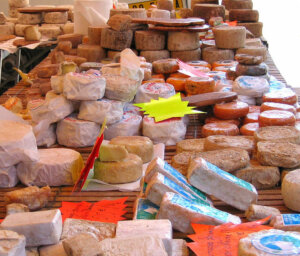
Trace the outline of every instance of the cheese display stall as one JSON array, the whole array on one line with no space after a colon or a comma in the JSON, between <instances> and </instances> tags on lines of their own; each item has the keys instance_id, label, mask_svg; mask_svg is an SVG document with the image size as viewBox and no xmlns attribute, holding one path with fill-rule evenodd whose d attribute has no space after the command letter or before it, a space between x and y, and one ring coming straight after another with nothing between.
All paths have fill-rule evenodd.
<instances>
[{"instance_id":1,"label":"cheese display stall","mask_svg":"<svg viewBox=\"0 0 300 256\"><path fill-rule=\"evenodd\" d=\"M3 16L3 28L13 21L14 28L21 38L10 35L2 40L17 47L23 47L46 40L53 39L57 45L44 60L28 74L22 74L23 80L0 96L0 222L0 255L23 256L27 255L56 256L137 255L141 256L236 255L300 255L300 205L298 197L300 192L300 137L298 96L279 73L262 39L262 24L251 0L230 0L216 1L192 0L191 8L174 8L172 0L159 0L148 8L130 8L124 3L111 3L110 12L104 24L78 25L70 6L30 6L25 0L10 0L9 4L11 17L17 12L17 20Z\"/></svg>"}]
</instances>

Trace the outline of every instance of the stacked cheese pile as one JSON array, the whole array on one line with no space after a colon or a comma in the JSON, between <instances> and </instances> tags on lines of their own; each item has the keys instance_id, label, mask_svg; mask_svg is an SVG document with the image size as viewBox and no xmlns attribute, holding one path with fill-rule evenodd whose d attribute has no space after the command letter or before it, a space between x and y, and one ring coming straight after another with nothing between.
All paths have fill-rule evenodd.
<instances>
[{"instance_id":1,"label":"stacked cheese pile","mask_svg":"<svg viewBox=\"0 0 300 256\"><path fill-rule=\"evenodd\" d=\"M8 20L2 11L0 14L0 35L3 36L13 35L14 33L15 27L14 23L10 22L8 22Z\"/></svg>"},{"instance_id":2,"label":"stacked cheese pile","mask_svg":"<svg viewBox=\"0 0 300 256\"><path fill-rule=\"evenodd\" d=\"M17 9L20 8L28 7L29 5L29 0L10 0L8 1L9 9L9 16L12 18L16 18L18 17L18 13Z\"/></svg>"}]
</instances>

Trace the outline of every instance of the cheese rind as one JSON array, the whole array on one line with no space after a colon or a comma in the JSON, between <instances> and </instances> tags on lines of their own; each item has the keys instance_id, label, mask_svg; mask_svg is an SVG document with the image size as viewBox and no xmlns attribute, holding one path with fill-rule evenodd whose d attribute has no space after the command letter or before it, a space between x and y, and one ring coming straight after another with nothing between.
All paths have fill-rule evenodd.
<instances>
[{"instance_id":1,"label":"cheese rind","mask_svg":"<svg viewBox=\"0 0 300 256\"><path fill-rule=\"evenodd\" d=\"M168 50L171 51L179 51L194 50L199 48L200 47L198 33L186 32L169 32L168 35Z\"/></svg>"},{"instance_id":2,"label":"cheese rind","mask_svg":"<svg viewBox=\"0 0 300 256\"><path fill-rule=\"evenodd\" d=\"M157 31L136 31L135 34L135 39L136 49L141 50L152 50L150 51L157 50L163 50L165 47L166 37L164 33Z\"/></svg>"},{"instance_id":3,"label":"cheese rind","mask_svg":"<svg viewBox=\"0 0 300 256\"><path fill-rule=\"evenodd\" d=\"M40 24L42 21L42 14L40 13L20 13L19 11L18 16L18 23L20 24L24 24L33 25Z\"/></svg>"},{"instance_id":4,"label":"cheese rind","mask_svg":"<svg viewBox=\"0 0 300 256\"><path fill-rule=\"evenodd\" d=\"M259 77L247 76L239 76L234 82L232 88L233 91L238 93L238 94L247 96L252 97L262 97L265 93L269 91L269 84L267 80L263 78Z\"/></svg>"},{"instance_id":5,"label":"cheese rind","mask_svg":"<svg viewBox=\"0 0 300 256\"><path fill-rule=\"evenodd\" d=\"M213 27L213 31L215 39L216 46L219 48L228 49L235 49L239 48L244 47L245 43L246 35L246 30L244 27L238 26L219 26L214 28Z\"/></svg>"},{"instance_id":6,"label":"cheese rind","mask_svg":"<svg viewBox=\"0 0 300 256\"><path fill-rule=\"evenodd\" d=\"M61 212L58 210L48 210L46 211L31 212L19 213L13 214L6 217L1 224L1 228L11 230L23 235L26 237L26 246L36 246L53 244L58 243L61 235L62 229L62 221Z\"/></svg>"},{"instance_id":7,"label":"cheese rind","mask_svg":"<svg viewBox=\"0 0 300 256\"><path fill-rule=\"evenodd\" d=\"M300 144L300 131L294 127L290 126L268 126L266 127L262 127L257 130L254 134L254 139L255 137L256 142L263 141L284 142L288 142L296 144Z\"/></svg>"},{"instance_id":8,"label":"cheese rind","mask_svg":"<svg viewBox=\"0 0 300 256\"><path fill-rule=\"evenodd\" d=\"M245 214L247 220L252 221L260 220L269 217L267 216L272 216L272 218L276 217L276 216L280 215L280 211L277 208L265 206L253 204L252 203L246 211Z\"/></svg>"},{"instance_id":9,"label":"cheese rind","mask_svg":"<svg viewBox=\"0 0 300 256\"><path fill-rule=\"evenodd\" d=\"M299 177L300 169L295 169L297 170L292 171L285 175L284 179L283 179L281 191L284 203L288 208L298 212L300 211L299 202L299 197L295 195L298 195L300 191L300 181Z\"/></svg>"},{"instance_id":10,"label":"cheese rind","mask_svg":"<svg viewBox=\"0 0 300 256\"><path fill-rule=\"evenodd\" d=\"M67 23L68 19L68 13L66 12L46 12L43 18L45 23L52 24L62 24Z\"/></svg>"},{"instance_id":11,"label":"cheese rind","mask_svg":"<svg viewBox=\"0 0 300 256\"><path fill-rule=\"evenodd\" d=\"M102 144L100 148L99 155L100 161L104 162L115 161L120 161L124 159L128 156L128 152L125 147L125 146L120 145L106 144Z\"/></svg>"},{"instance_id":12,"label":"cheese rind","mask_svg":"<svg viewBox=\"0 0 300 256\"><path fill-rule=\"evenodd\" d=\"M0 168L0 186L1 188L5 188L14 187L19 181L17 176L16 167L14 166L10 166L12 167Z\"/></svg>"},{"instance_id":13,"label":"cheese rind","mask_svg":"<svg viewBox=\"0 0 300 256\"><path fill-rule=\"evenodd\" d=\"M215 47L205 47L202 52L202 59L212 64L213 63L217 61L224 60L233 60L234 58L234 54L233 50L229 49L219 49Z\"/></svg>"},{"instance_id":14,"label":"cheese rind","mask_svg":"<svg viewBox=\"0 0 300 256\"><path fill-rule=\"evenodd\" d=\"M147 62L149 62L151 63L157 60L163 59L167 59L170 58L170 52L167 50L160 50L152 51L146 50L148 51L142 51L140 52L140 56L142 56L146 58Z\"/></svg>"},{"instance_id":15,"label":"cheese rind","mask_svg":"<svg viewBox=\"0 0 300 256\"><path fill-rule=\"evenodd\" d=\"M256 190L254 186L249 183L242 180L224 171L212 164L206 161L202 158L198 158L191 160L188 171L188 181L194 186L200 190L208 194L216 197L230 205L238 209L242 210L246 210L251 203L255 203L257 201L258 195Z\"/></svg>"},{"instance_id":16,"label":"cheese rind","mask_svg":"<svg viewBox=\"0 0 300 256\"><path fill-rule=\"evenodd\" d=\"M198 49L185 51L172 51L171 54L171 58L178 59L185 62L199 60L201 59L201 51L199 47Z\"/></svg>"},{"instance_id":17,"label":"cheese rind","mask_svg":"<svg viewBox=\"0 0 300 256\"><path fill-rule=\"evenodd\" d=\"M104 28L101 33L101 47L121 51L127 48L130 48L130 46L132 42L133 34L132 30L122 31L115 31L112 29L108 28Z\"/></svg>"},{"instance_id":18,"label":"cheese rind","mask_svg":"<svg viewBox=\"0 0 300 256\"><path fill-rule=\"evenodd\" d=\"M88 62L99 62L106 57L106 53L104 49L99 45L85 44L79 44L77 50L77 55L80 57L86 58Z\"/></svg>"},{"instance_id":19,"label":"cheese rind","mask_svg":"<svg viewBox=\"0 0 300 256\"><path fill-rule=\"evenodd\" d=\"M0 230L0 255L7 256L26 256L25 249L25 237L13 231L7 230Z\"/></svg>"}]
</instances>

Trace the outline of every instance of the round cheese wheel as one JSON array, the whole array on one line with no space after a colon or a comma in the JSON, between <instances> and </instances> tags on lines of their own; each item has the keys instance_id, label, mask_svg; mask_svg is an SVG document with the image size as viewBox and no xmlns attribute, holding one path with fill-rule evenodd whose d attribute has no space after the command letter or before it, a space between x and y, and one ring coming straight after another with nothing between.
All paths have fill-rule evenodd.
<instances>
[{"instance_id":1,"label":"round cheese wheel","mask_svg":"<svg viewBox=\"0 0 300 256\"><path fill-rule=\"evenodd\" d=\"M276 90L272 91L265 94L262 99L264 103L265 102L273 102L286 104L293 105L297 103L298 102L298 98L295 92L288 88L282 88L284 89Z\"/></svg>"},{"instance_id":2,"label":"round cheese wheel","mask_svg":"<svg viewBox=\"0 0 300 256\"><path fill-rule=\"evenodd\" d=\"M212 17L222 17L224 21L225 19L225 7L221 5L215 4L197 4L193 6L193 17L199 17L204 19L206 23L209 23L209 19Z\"/></svg>"},{"instance_id":3,"label":"round cheese wheel","mask_svg":"<svg viewBox=\"0 0 300 256\"><path fill-rule=\"evenodd\" d=\"M216 40L202 40L201 43L202 41L201 47L202 49L208 47L215 47L216 46L215 41Z\"/></svg>"},{"instance_id":4,"label":"round cheese wheel","mask_svg":"<svg viewBox=\"0 0 300 256\"><path fill-rule=\"evenodd\" d=\"M300 191L300 169L295 169L297 170L292 171L285 175L285 176L282 183L282 188L281 190L284 203L288 208L294 211L300 212L300 197L299 199Z\"/></svg>"},{"instance_id":5,"label":"round cheese wheel","mask_svg":"<svg viewBox=\"0 0 300 256\"><path fill-rule=\"evenodd\" d=\"M241 22L243 23L238 22L237 24L238 26L242 26L244 27L253 34L255 38L260 38L262 36L263 24L262 22Z\"/></svg>"},{"instance_id":6,"label":"round cheese wheel","mask_svg":"<svg viewBox=\"0 0 300 256\"><path fill-rule=\"evenodd\" d=\"M263 112L262 112L259 117L258 121L260 125L260 127L269 126L294 126L296 122L296 119L294 114L290 112L282 110L268 110Z\"/></svg>"},{"instance_id":7,"label":"round cheese wheel","mask_svg":"<svg viewBox=\"0 0 300 256\"><path fill-rule=\"evenodd\" d=\"M251 123L258 123L258 119L260 115L260 113L256 112L252 113L249 113L245 116L243 124L244 122L244 124Z\"/></svg>"},{"instance_id":8,"label":"round cheese wheel","mask_svg":"<svg viewBox=\"0 0 300 256\"><path fill-rule=\"evenodd\" d=\"M180 154L179 153L188 151L189 152L203 152L204 150L203 145L204 147L204 138L199 138L201 139L186 139L181 141L176 144L176 154Z\"/></svg>"},{"instance_id":9,"label":"round cheese wheel","mask_svg":"<svg viewBox=\"0 0 300 256\"><path fill-rule=\"evenodd\" d=\"M50 39L52 38L56 38L60 35L62 34L62 30L59 27L55 26L42 26L38 28L39 32L43 35L42 36L46 37Z\"/></svg>"},{"instance_id":10,"label":"round cheese wheel","mask_svg":"<svg viewBox=\"0 0 300 256\"><path fill-rule=\"evenodd\" d=\"M194 95L204 93L213 92L215 87L215 82L213 78L207 77L191 77L186 79L185 90L188 94L189 95Z\"/></svg>"},{"instance_id":11,"label":"round cheese wheel","mask_svg":"<svg viewBox=\"0 0 300 256\"><path fill-rule=\"evenodd\" d=\"M214 71L218 71L225 72L228 73L226 72L232 70L232 68L234 67L230 66L217 66L219 67L215 67L211 70Z\"/></svg>"},{"instance_id":12,"label":"round cheese wheel","mask_svg":"<svg viewBox=\"0 0 300 256\"><path fill-rule=\"evenodd\" d=\"M201 51L199 47L198 49L185 51L172 51L171 53L171 57L177 59L178 59L184 62L195 60L200 60L201 58Z\"/></svg>"},{"instance_id":13,"label":"round cheese wheel","mask_svg":"<svg viewBox=\"0 0 300 256\"><path fill-rule=\"evenodd\" d=\"M95 161L94 170L94 179L97 179L107 183L116 184L126 183L133 182L139 179L142 175L142 167L143 163L140 157L134 154L129 154L124 160L113 162L101 162L98 160Z\"/></svg>"},{"instance_id":14,"label":"round cheese wheel","mask_svg":"<svg viewBox=\"0 0 300 256\"><path fill-rule=\"evenodd\" d=\"M221 67L227 66L230 67L236 66L238 63L237 61L233 60L219 60L221 61L217 61L212 64L213 69L214 68L222 66Z\"/></svg>"},{"instance_id":15,"label":"round cheese wheel","mask_svg":"<svg viewBox=\"0 0 300 256\"><path fill-rule=\"evenodd\" d=\"M234 58L234 51L230 49L219 49L215 47L207 47L203 49L202 53L202 57L204 61L206 61L211 64L217 61L224 60L233 60Z\"/></svg>"},{"instance_id":16,"label":"round cheese wheel","mask_svg":"<svg viewBox=\"0 0 300 256\"><path fill-rule=\"evenodd\" d=\"M215 116L221 119L234 119L246 116L247 115L249 111L249 107L247 103L237 101L233 101L233 102L217 104L215 105L213 110Z\"/></svg>"},{"instance_id":17,"label":"round cheese wheel","mask_svg":"<svg viewBox=\"0 0 300 256\"><path fill-rule=\"evenodd\" d=\"M195 61L190 61L186 63L192 66L200 66L209 67L207 68L211 69L211 65L207 62L202 60L193 60Z\"/></svg>"},{"instance_id":18,"label":"round cheese wheel","mask_svg":"<svg viewBox=\"0 0 300 256\"><path fill-rule=\"evenodd\" d=\"M88 29L88 36L90 44L99 45L100 45L101 41L101 36L102 30L106 27L104 26L89 26Z\"/></svg>"},{"instance_id":19,"label":"round cheese wheel","mask_svg":"<svg viewBox=\"0 0 300 256\"><path fill-rule=\"evenodd\" d=\"M188 78L191 77L187 75L179 72L177 72L175 73L169 74L169 78Z\"/></svg>"},{"instance_id":20,"label":"round cheese wheel","mask_svg":"<svg viewBox=\"0 0 300 256\"><path fill-rule=\"evenodd\" d=\"M211 71L208 67L200 66L194 66L194 68L193 66L194 70L202 72L206 72L204 73Z\"/></svg>"},{"instance_id":21,"label":"round cheese wheel","mask_svg":"<svg viewBox=\"0 0 300 256\"><path fill-rule=\"evenodd\" d=\"M165 33L158 31L145 30L147 31L140 30L142 31L136 31L135 34L135 43L136 49L141 50L148 50L152 51L157 50L163 50L165 47L166 42L166 38Z\"/></svg>"},{"instance_id":22,"label":"round cheese wheel","mask_svg":"<svg viewBox=\"0 0 300 256\"><path fill-rule=\"evenodd\" d=\"M229 11L229 20L231 21L248 22L257 22L259 19L259 13L257 10L245 9L233 9Z\"/></svg>"},{"instance_id":23,"label":"round cheese wheel","mask_svg":"<svg viewBox=\"0 0 300 256\"><path fill-rule=\"evenodd\" d=\"M151 63L155 61L163 59L167 59L170 58L170 52L167 50L159 50L155 51L142 51L140 52L140 56L142 56L146 58L146 61Z\"/></svg>"},{"instance_id":24,"label":"round cheese wheel","mask_svg":"<svg viewBox=\"0 0 300 256\"><path fill-rule=\"evenodd\" d=\"M45 12L44 17L44 22L50 24L62 24L67 23L68 19L68 12Z\"/></svg>"},{"instance_id":25,"label":"round cheese wheel","mask_svg":"<svg viewBox=\"0 0 300 256\"><path fill-rule=\"evenodd\" d=\"M229 1L229 6L228 8L229 10L234 9L251 9L253 8L253 4L252 0L233 0Z\"/></svg>"},{"instance_id":26,"label":"round cheese wheel","mask_svg":"<svg viewBox=\"0 0 300 256\"><path fill-rule=\"evenodd\" d=\"M245 54L253 56L261 56L263 59L264 61L267 57L267 48L264 46L246 46L246 47L238 49L236 52L236 54Z\"/></svg>"},{"instance_id":27,"label":"round cheese wheel","mask_svg":"<svg viewBox=\"0 0 300 256\"><path fill-rule=\"evenodd\" d=\"M240 26L220 26L213 28L213 31L215 39L216 47L224 49L235 49L239 48L244 47L245 43L246 35L246 30L244 27Z\"/></svg>"},{"instance_id":28,"label":"round cheese wheel","mask_svg":"<svg viewBox=\"0 0 300 256\"><path fill-rule=\"evenodd\" d=\"M168 38L167 47L169 51L181 51L194 50L199 48L200 46L198 34L197 32L169 32L168 34Z\"/></svg>"},{"instance_id":29,"label":"round cheese wheel","mask_svg":"<svg viewBox=\"0 0 300 256\"><path fill-rule=\"evenodd\" d=\"M259 123L257 122L252 122L254 123L249 123L245 124L240 128L240 132L242 135L249 136L253 136L255 132L259 129Z\"/></svg>"},{"instance_id":30,"label":"round cheese wheel","mask_svg":"<svg viewBox=\"0 0 300 256\"><path fill-rule=\"evenodd\" d=\"M241 125L240 124L240 120L238 119L229 119L227 120L219 119L215 117L207 117L205 120L205 124L211 123L215 123L222 122L234 124L237 126Z\"/></svg>"},{"instance_id":31,"label":"round cheese wheel","mask_svg":"<svg viewBox=\"0 0 300 256\"><path fill-rule=\"evenodd\" d=\"M268 73L268 68L266 64L264 63L262 63L258 65L248 65L238 64L236 67L236 75L239 76L262 76Z\"/></svg>"},{"instance_id":32,"label":"round cheese wheel","mask_svg":"<svg viewBox=\"0 0 300 256\"><path fill-rule=\"evenodd\" d=\"M155 83L149 82L151 83L146 83L139 86L135 99L135 103L141 103L150 102L152 98L153 99L158 100L159 97L164 98L168 98L174 95L175 95L175 91L173 85L166 83Z\"/></svg>"},{"instance_id":33,"label":"round cheese wheel","mask_svg":"<svg viewBox=\"0 0 300 256\"><path fill-rule=\"evenodd\" d=\"M296 144L300 144L300 133L297 129L296 127L288 126L266 126L268 127L263 127L258 130L257 131L254 135L255 140L258 141L264 141L283 142L288 142Z\"/></svg>"},{"instance_id":34,"label":"round cheese wheel","mask_svg":"<svg viewBox=\"0 0 300 256\"><path fill-rule=\"evenodd\" d=\"M40 13L18 13L18 23L20 24L24 24L31 25L40 24L42 21L42 14Z\"/></svg>"},{"instance_id":35,"label":"round cheese wheel","mask_svg":"<svg viewBox=\"0 0 300 256\"><path fill-rule=\"evenodd\" d=\"M288 111L294 114L295 116L296 112L296 108L294 106L286 104L279 103L273 102L264 102L261 106L260 111L263 112L269 110L281 110Z\"/></svg>"},{"instance_id":36,"label":"round cheese wheel","mask_svg":"<svg viewBox=\"0 0 300 256\"><path fill-rule=\"evenodd\" d=\"M133 33L132 30L122 31L116 31L112 29L108 28L104 28L101 33L101 47L110 49L114 50L118 50L121 51L127 48L130 48L132 41L133 37Z\"/></svg>"},{"instance_id":37,"label":"round cheese wheel","mask_svg":"<svg viewBox=\"0 0 300 256\"><path fill-rule=\"evenodd\" d=\"M240 76L234 81L232 89L233 91L238 93L238 94L247 96L252 97L262 97L265 93L269 91L269 84L267 80L263 78L251 76Z\"/></svg>"},{"instance_id":38,"label":"round cheese wheel","mask_svg":"<svg viewBox=\"0 0 300 256\"><path fill-rule=\"evenodd\" d=\"M155 73L162 74L168 74L173 73L179 70L179 66L176 59L161 59L163 60L158 60L153 62L152 64L153 68L153 72Z\"/></svg>"},{"instance_id":39,"label":"round cheese wheel","mask_svg":"<svg viewBox=\"0 0 300 256\"><path fill-rule=\"evenodd\" d=\"M237 125L225 122L219 122L215 123L211 123L205 124L202 128L202 132L201 132L203 137L207 137L213 135L229 135L234 136L239 134L239 129L237 126Z\"/></svg>"},{"instance_id":40,"label":"round cheese wheel","mask_svg":"<svg viewBox=\"0 0 300 256\"><path fill-rule=\"evenodd\" d=\"M249 107L249 113L260 112L261 112L260 108L261 110L261 106L258 106L252 105L250 106Z\"/></svg>"},{"instance_id":41,"label":"round cheese wheel","mask_svg":"<svg viewBox=\"0 0 300 256\"><path fill-rule=\"evenodd\" d=\"M175 91L183 91L185 90L186 78L182 78L178 77L179 78L174 77L170 77L165 81L170 84L174 86Z\"/></svg>"},{"instance_id":42,"label":"round cheese wheel","mask_svg":"<svg viewBox=\"0 0 300 256\"><path fill-rule=\"evenodd\" d=\"M247 65L258 65L262 63L263 61L263 57L261 56L253 56L245 54L237 54L236 53L235 58L240 64Z\"/></svg>"},{"instance_id":43,"label":"round cheese wheel","mask_svg":"<svg viewBox=\"0 0 300 256\"><path fill-rule=\"evenodd\" d=\"M79 46L78 44L77 53L79 57L81 57L86 58L88 62L99 62L104 58L106 57L106 53L104 49L100 46L98 45L94 45L80 44Z\"/></svg>"}]
</instances>

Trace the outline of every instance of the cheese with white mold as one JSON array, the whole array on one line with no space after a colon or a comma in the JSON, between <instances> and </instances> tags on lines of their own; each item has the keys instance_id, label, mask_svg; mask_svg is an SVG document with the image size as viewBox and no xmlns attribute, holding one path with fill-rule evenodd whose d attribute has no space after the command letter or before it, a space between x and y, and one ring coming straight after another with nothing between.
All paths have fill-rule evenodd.
<instances>
[{"instance_id":1,"label":"cheese with white mold","mask_svg":"<svg viewBox=\"0 0 300 256\"><path fill-rule=\"evenodd\" d=\"M203 204L198 203L187 199L177 194L167 192L163 197L157 219L168 219L172 222L172 228L184 233L193 233L191 223L196 223L210 225L217 225L231 222L235 224L240 224L242 220L238 217Z\"/></svg>"},{"instance_id":2,"label":"cheese with white mold","mask_svg":"<svg viewBox=\"0 0 300 256\"><path fill-rule=\"evenodd\" d=\"M52 186L72 185L76 182L83 167L83 160L80 154L76 151L70 149L62 148L53 148L51 149L40 149L39 151L40 159L36 162L22 162L18 165L17 169L18 177L22 183L28 186L32 185L41 186L47 185Z\"/></svg>"},{"instance_id":3,"label":"cheese with white mold","mask_svg":"<svg viewBox=\"0 0 300 256\"><path fill-rule=\"evenodd\" d=\"M0 255L3 256L25 256L27 255L25 251L25 237L13 231L7 230L0 230Z\"/></svg>"},{"instance_id":4,"label":"cheese with white mold","mask_svg":"<svg viewBox=\"0 0 300 256\"><path fill-rule=\"evenodd\" d=\"M259 77L247 76L239 76L234 82L232 88L233 91L239 93L237 94L253 97L262 97L265 93L269 91L269 84L267 80L263 78Z\"/></svg>"},{"instance_id":5,"label":"cheese with white mold","mask_svg":"<svg viewBox=\"0 0 300 256\"><path fill-rule=\"evenodd\" d=\"M198 158L191 160L188 170L188 181L194 186L200 190L210 195L212 195L232 206L238 209L242 210L246 210L252 203L256 203L258 196L256 189L253 185L234 176L222 170L216 166L206 161L202 158Z\"/></svg>"},{"instance_id":6,"label":"cheese with white mold","mask_svg":"<svg viewBox=\"0 0 300 256\"><path fill-rule=\"evenodd\" d=\"M58 243L60 239L62 230L62 219L60 210L48 210L46 211L28 212L22 213L18 213L10 215L5 218L1 224L1 228L11 230L16 232L26 237L26 246L37 246L53 244Z\"/></svg>"}]
</instances>

